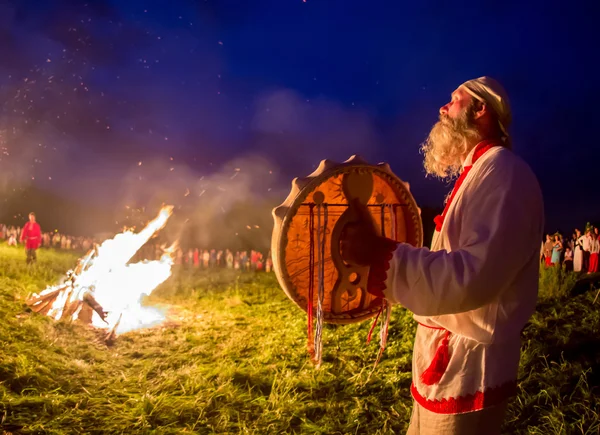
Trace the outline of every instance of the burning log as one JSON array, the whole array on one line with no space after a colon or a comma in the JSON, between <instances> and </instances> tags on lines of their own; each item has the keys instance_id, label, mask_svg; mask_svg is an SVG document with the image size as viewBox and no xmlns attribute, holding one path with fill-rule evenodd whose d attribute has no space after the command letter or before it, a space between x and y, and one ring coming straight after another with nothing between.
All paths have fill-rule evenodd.
<instances>
[{"instance_id":1,"label":"burning log","mask_svg":"<svg viewBox=\"0 0 600 435\"><path fill-rule=\"evenodd\" d=\"M96 246L86 254L78 263L74 270L68 271L65 283L47 289L39 295L35 294L26 301L34 312L53 317L56 320L71 319L73 320L77 319L87 324L92 324L92 312L96 312L102 321L106 322L107 313L97 301L93 294L94 286L86 287L77 285L77 278L86 270L98 253Z\"/></svg>"},{"instance_id":2,"label":"burning log","mask_svg":"<svg viewBox=\"0 0 600 435\"><path fill-rule=\"evenodd\" d=\"M56 320L78 321L100 328L109 329L106 341L112 341L119 332L139 328L162 320L162 316L148 310L141 306L140 297L148 294L171 275L173 248L167 249L160 260L129 264L129 262L144 244L158 231L163 228L172 212L172 207L168 206L163 208L157 217L146 226L141 232L136 234L131 231L124 232L91 249L78 263L74 269L67 272L67 277L64 283L49 287L40 293L32 295L27 301L32 310L38 313L50 316Z\"/></svg>"},{"instance_id":3,"label":"burning log","mask_svg":"<svg viewBox=\"0 0 600 435\"><path fill-rule=\"evenodd\" d=\"M109 344L113 343L116 337L116 331L117 329L120 324L122 317L122 313L121 313L117 322L116 323L107 334L105 337L105 341L108 345Z\"/></svg>"}]
</instances>

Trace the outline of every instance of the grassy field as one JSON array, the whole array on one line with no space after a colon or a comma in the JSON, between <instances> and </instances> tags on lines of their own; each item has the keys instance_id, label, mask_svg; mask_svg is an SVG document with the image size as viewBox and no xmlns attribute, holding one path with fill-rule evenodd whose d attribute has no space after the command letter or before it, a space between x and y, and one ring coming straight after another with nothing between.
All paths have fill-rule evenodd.
<instances>
[{"instance_id":1,"label":"grassy field","mask_svg":"<svg viewBox=\"0 0 600 435\"><path fill-rule=\"evenodd\" d=\"M324 335L324 364L317 370L307 361L305 315L288 300L271 274L237 275L224 271L210 274L180 270L151 296L149 302L167 309L168 321L159 327L122 334L113 346L107 348L98 332L80 325L58 323L29 311L24 302L27 295L55 282L77 260L73 254L41 251L38 266L26 268L23 250L0 246L0 429L7 433L220 433L277 434L281 433L368 434L405 433L410 416L411 348L416 325L409 313L399 307L394 310L388 348L376 372L368 380L378 343L364 344L369 325L327 326ZM518 397L512 401L503 433L554 434L598 434L600 430L600 302L592 304L596 292L586 284L571 291L575 279L553 270L543 272L539 308L524 331Z\"/></svg>"}]
</instances>

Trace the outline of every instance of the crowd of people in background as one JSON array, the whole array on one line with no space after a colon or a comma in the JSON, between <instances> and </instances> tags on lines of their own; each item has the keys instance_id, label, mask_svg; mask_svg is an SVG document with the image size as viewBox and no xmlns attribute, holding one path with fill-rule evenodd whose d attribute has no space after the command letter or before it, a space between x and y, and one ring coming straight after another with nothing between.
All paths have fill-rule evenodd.
<instances>
[{"instance_id":1,"label":"crowd of people in background","mask_svg":"<svg viewBox=\"0 0 600 435\"><path fill-rule=\"evenodd\" d=\"M77 250L88 251L97 241L90 237L77 237L63 234L57 231L53 232L42 232L40 248L50 248L66 250ZM6 241L9 246L17 246L23 243L21 237L23 229L22 227L8 226L0 223L0 239Z\"/></svg>"},{"instance_id":2,"label":"crowd of people in background","mask_svg":"<svg viewBox=\"0 0 600 435\"><path fill-rule=\"evenodd\" d=\"M600 237L598 228L588 224L584 232L577 228L570 237L565 237L559 233L545 235L547 239L541 243L540 260L546 267L564 267L566 271L596 273L599 269ZM270 253L266 255L256 250L242 251L190 248L184 249L178 248L174 255L175 264L200 269L226 268L244 271L262 271L271 272L273 265ZM36 243L37 247L88 252L95 244L101 242L91 237L76 237L56 232L41 232L40 240ZM27 252L27 263L35 261L35 249L30 240L28 245L27 237L29 221L24 227L7 226L0 223L0 240L5 240L9 246L25 245ZM149 244L142 248L140 255L145 259L152 260L160 259L164 252L160 244Z\"/></svg>"},{"instance_id":3,"label":"crowd of people in background","mask_svg":"<svg viewBox=\"0 0 600 435\"><path fill-rule=\"evenodd\" d=\"M560 233L550 234L546 234L546 240L542 242L540 257L541 262L547 267L564 267L566 271L573 272L578 272L597 273L599 268L600 238L598 228L588 224L583 233L580 229L576 229L571 236L566 238Z\"/></svg>"},{"instance_id":4,"label":"crowd of people in background","mask_svg":"<svg viewBox=\"0 0 600 435\"><path fill-rule=\"evenodd\" d=\"M225 268L243 271L262 271L271 272L273 263L269 254L265 255L257 250L242 251L190 248L186 249L178 248L174 253L174 263L185 267L201 269ZM0 240L5 240L9 246L16 246L25 245L27 252L27 263L36 262L35 252L36 248L50 248L64 250L73 250L87 252L97 244L102 242L90 237L78 237L62 234L57 231L53 232L41 232L40 240L33 244L30 237L26 235L29 222L23 227L7 226L0 223ZM138 255L143 259L150 260L159 260L164 253L163 245L156 243L147 243L140 251Z\"/></svg>"},{"instance_id":5,"label":"crowd of people in background","mask_svg":"<svg viewBox=\"0 0 600 435\"><path fill-rule=\"evenodd\" d=\"M222 268L232 269L246 271L262 271L271 272L273 264L270 255L264 256L261 252L253 250L247 251L238 251L234 252L228 249L224 250L191 248L184 250L180 248L175 252L175 264L184 265L188 267L201 269Z\"/></svg>"}]
</instances>

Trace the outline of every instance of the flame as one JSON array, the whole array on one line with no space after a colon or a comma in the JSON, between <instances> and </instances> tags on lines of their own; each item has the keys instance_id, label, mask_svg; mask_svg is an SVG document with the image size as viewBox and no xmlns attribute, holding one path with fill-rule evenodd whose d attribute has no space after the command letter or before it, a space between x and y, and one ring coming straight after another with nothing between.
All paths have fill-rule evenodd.
<instances>
[{"instance_id":1,"label":"flame","mask_svg":"<svg viewBox=\"0 0 600 435\"><path fill-rule=\"evenodd\" d=\"M72 320L77 319L84 304L76 304L91 295L101 307L105 314L104 319L94 310L91 322L96 327L113 329L117 334L157 324L164 320L164 314L155 308L141 306L141 296L151 294L154 289L169 278L172 272L174 247L168 248L159 260L151 261L145 260L137 263L127 264L131 259L151 237L165 226L173 211L173 206L165 206L160 211L157 217L148 223L142 231L135 233L131 230L118 234L114 238L105 241L81 260L78 267L79 273L68 271L68 276L73 277L74 286L66 287L57 296L47 314L57 320L70 315ZM60 285L49 287L38 295L33 295L38 298L60 289ZM79 307L71 313L66 313L65 308L75 306Z\"/></svg>"}]
</instances>

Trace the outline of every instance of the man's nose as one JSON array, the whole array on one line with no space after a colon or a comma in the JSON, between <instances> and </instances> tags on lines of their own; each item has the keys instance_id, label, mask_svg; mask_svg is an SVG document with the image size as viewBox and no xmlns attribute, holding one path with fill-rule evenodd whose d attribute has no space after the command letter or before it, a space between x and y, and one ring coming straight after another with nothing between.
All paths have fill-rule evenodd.
<instances>
[{"instance_id":1,"label":"man's nose","mask_svg":"<svg viewBox=\"0 0 600 435\"><path fill-rule=\"evenodd\" d=\"M448 104L447 104L443 106L439 109L440 116L441 115L447 115L448 113Z\"/></svg>"}]
</instances>

